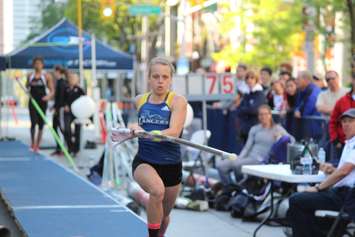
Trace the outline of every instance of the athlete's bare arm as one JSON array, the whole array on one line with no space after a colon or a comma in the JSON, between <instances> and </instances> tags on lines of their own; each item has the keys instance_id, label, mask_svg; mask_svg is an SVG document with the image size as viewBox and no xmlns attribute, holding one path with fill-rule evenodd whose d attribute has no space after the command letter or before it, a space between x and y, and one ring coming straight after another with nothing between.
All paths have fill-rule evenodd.
<instances>
[{"instance_id":1,"label":"athlete's bare arm","mask_svg":"<svg viewBox=\"0 0 355 237\"><path fill-rule=\"evenodd\" d=\"M172 104L172 111L170 121L170 126L169 128L162 131L162 134L165 135L170 136L179 137L183 129L185 121L187 108L187 103L186 99L182 96L178 95L175 95Z\"/></svg>"},{"instance_id":2,"label":"athlete's bare arm","mask_svg":"<svg viewBox=\"0 0 355 237\"><path fill-rule=\"evenodd\" d=\"M138 123L139 122L134 122L136 123L129 124L128 127L129 128L133 130L137 130L137 131L141 130L145 130L139 126ZM138 102L140 99L142 95L137 95L135 98L134 104L136 112L137 114L138 112Z\"/></svg>"},{"instance_id":3,"label":"athlete's bare arm","mask_svg":"<svg viewBox=\"0 0 355 237\"><path fill-rule=\"evenodd\" d=\"M50 74L46 73L45 76L46 81L48 89L49 89L49 94L47 94L44 98L43 96L42 100L47 101L51 100L54 96L55 92L54 83L52 78Z\"/></svg>"}]
</instances>

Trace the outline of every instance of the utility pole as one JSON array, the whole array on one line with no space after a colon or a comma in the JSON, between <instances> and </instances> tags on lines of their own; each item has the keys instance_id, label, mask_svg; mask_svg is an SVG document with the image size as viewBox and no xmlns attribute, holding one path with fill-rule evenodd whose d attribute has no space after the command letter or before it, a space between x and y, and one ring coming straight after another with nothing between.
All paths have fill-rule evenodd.
<instances>
[{"instance_id":1,"label":"utility pole","mask_svg":"<svg viewBox=\"0 0 355 237\"><path fill-rule=\"evenodd\" d=\"M81 0L77 0L77 11L78 35L79 41L78 39L79 63L79 72L80 84L83 89L84 87L84 76L83 57L83 46L82 27L82 7Z\"/></svg>"},{"instance_id":2,"label":"utility pole","mask_svg":"<svg viewBox=\"0 0 355 237\"><path fill-rule=\"evenodd\" d=\"M315 60L314 55L314 35L316 10L313 6L307 5L303 7L303 14L304 14L306 18L306 22L305 23L304 28L306 35L305 44L305 48L307 64L307 70L311 72L312 73L314 73L315 69L315 65L314 64Z\"/></svg>"}]
</instances>

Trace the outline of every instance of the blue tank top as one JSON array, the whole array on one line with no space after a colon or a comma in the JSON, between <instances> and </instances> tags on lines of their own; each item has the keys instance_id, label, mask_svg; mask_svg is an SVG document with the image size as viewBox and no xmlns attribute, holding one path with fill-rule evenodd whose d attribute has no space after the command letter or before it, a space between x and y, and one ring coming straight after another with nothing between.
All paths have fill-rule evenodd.
<instances>
[{"instance_id":1,"label":"blue tank top","mask_svg":"<svg viewBox=\"0 0 355 237\"><path fill-rule=\"evenodd\" d=\"M169 128L171 114L170 103L175 93L169 92L166 98L163 103L157 104L150 103L149 100L150 94L144 94L138 104L138 123L145 131L160 130L164 130ZM139 138L138 156L143 160L151 163L164 165L167 164L176 164L181 162L181 156L180 145L169 142L154 142L148 139Z\"/></svg>"}]
</instances>

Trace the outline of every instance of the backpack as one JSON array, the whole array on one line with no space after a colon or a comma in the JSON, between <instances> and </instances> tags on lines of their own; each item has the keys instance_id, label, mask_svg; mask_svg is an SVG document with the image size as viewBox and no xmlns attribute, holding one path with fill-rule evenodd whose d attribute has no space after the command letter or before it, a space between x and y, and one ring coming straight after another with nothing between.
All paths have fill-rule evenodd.
<instances>
[{"instance_id":1,"label":"backpack","mask_svg":"<svg viewBox=\"0 0 355 237\"><path fill-rule=\"evenodd\" d=\"M242 190L242 187L238 185L233 184L229 184L231 185L224 186L221 192L217 194L214 200L214 206L216 210L221 211L228 211L230 210L230 206L229 203L232 197L234 196Z\"/></svg>"},{"instance_id":2,"label":"backpack","mask_svg":"<svg viewBox=\"0 0 355 237\"><path fill-rule=\"evenodd\" d=\"M259 213L257 211L258 203L251 195L250 196L246 190L243 190L243 191L239 193L234 197L231 200L229 204L230 204L230 213L232 217L237 218L252 219L256 217Z\"/></svg>"}]
</instances>

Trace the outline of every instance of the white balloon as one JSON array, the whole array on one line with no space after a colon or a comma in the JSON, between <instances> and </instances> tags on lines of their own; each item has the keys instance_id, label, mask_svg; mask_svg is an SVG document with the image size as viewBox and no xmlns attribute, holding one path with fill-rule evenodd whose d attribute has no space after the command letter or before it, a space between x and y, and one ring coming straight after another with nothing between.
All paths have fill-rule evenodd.
<instances>
[{"instance_id":1,"label":"white balloon","mask_svg":"<svg viewBox=\"0 0 355 237\"><path fill-rule=\"evenodd\" d=\"M187 104L187 109L186 116L185 120L184 127L185 128L191 125L194 115L193 109L192 108L190 104Z\"/></svg>"},{"instance_id":2,"label":"white balloon","mask_svg":"<svg viewBox=\"0 0 355 237\"><path fill-rule=\"evenodd\" d=\"M71 110L74 116L79 119L86 119L90 117L94 114L96 108L96 104L90 96L81 96L73 102L71 106Z\"/></svg>"}]
</instances>

